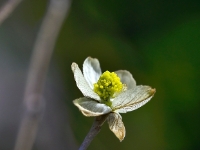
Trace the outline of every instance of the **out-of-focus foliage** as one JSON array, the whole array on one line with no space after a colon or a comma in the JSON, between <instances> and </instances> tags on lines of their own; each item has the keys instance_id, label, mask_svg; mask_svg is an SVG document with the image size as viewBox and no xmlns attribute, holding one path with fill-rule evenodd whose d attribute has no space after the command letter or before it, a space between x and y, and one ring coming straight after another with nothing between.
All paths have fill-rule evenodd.
<instances>
[{"instance_id":1,"label":"out-of-focus foliage","mask_svg":"<svg viewBox=\"0 0 200 150\"><path fill-rule=\"evenodd\" d=\"M120 143L114 135L109 130L106 122L101 130L88 149L104 150L113 149L130 149L144 150L148 149L157 150L163 149L170 150L193 150L200 149L199 142L200 136L200 121L199 117L200 113L200 99L198 96L199 85L200 43L200 0L178 0L160 1L156 0L150 1L145 0L137 1L128 0L120 1L119 0L101 1L85 0L87 1L74 0L68 17L61 30L56 46L53 60L60 72L61 76L56 77L62 79L64 84L66 93L62 98L67 104L70 118L70 125L78 144L82 142L92 124L93 119L84 117L72 103L72 99L83 96L76 86L70 66L72 62L77 62L81 68L84 60L87 56L97 57L101 64L102 71L114 71L120 69L124 69L128 70L132 73L138 84L149 85L157 89L155 96L150 102L143 107L133 112L123 115L123 121L126 127L127 134L123 142ZM35 1L27 0L22 3L2 27L7 30L1 32L8 37L17 42L16 46L28 48L28 52L24 50L20 51L17 56L13 46L13 59L22 57L28 63L34 39L40 24L48 3L37 0ZM25 43L16 38L20 38L28 42ZM15 35L11 32L14 27ZM28 41L24 36L29 36ZM8 39L4 39L8 44ZM24 57L24 52L27 58ZM11 30L8 30L10 26Z\"/></svg>"},{"instance_id":2,"label":"out-of-focus foliage","mask_svg":"<svg viewBox=\"0 0 200 150\"><path fill-rule=\"evenodd\" d=\"M127 131L127 135L124 141L120 143L109 133L107 129L103 129L97 138L92 144L90 148L105 149L198 149L199 132L198 127L200 125L199 112L198 83L198 69L200 54L200 1L109 1L87 1L74 1L71 13L66 24L67 28L61 34L69 35L66 40L66 56L72 58L81 65L85 57L89 55L99 58L104 70L126 69L131 71L139 84L148 84L158 89L157 93L151 102L141 109L123 116ZM78 119L84 119L85 133L80 126L74 127L74 130L77 135L80 142L81 142L89 127L85 123L87 118L82 117ZM68 49L73 49L73 53L69 53ZM79 134L81 128L83 135Z\"/></svg>"}]
</instances>

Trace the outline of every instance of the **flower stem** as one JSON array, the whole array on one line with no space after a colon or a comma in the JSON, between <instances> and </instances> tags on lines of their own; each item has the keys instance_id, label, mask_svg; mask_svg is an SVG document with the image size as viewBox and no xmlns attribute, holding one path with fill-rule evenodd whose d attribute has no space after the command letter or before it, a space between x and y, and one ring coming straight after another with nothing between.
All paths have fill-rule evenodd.
<instances>
[{"instance_id":1,"label":"flower stem","mask_svg":"<svg viewBox=\"0 0 200 150\"><path fill-rule=\"evenodd\" d=\"M86 150L90 144L91 142L94 138L100 131L101 127L105 121L108 115L108 114L105 115L96 117L92 126L90 130L84 140L79 149L80 150Z\"/></svg>"}]
</instances>

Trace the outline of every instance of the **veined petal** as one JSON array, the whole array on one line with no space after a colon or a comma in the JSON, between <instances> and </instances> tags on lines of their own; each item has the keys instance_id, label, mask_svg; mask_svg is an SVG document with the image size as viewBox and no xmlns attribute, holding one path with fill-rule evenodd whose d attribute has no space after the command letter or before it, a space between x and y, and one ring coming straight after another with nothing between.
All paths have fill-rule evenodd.
<instances>
[{"instance_id":1,"label":"veined petal","mask_svg":"<svg viewBox=\"0 0 200 150\"><path fill-rule=\"evenodd\" d=\"M89 57L87 58L86 58L83 64L83 73L86 80L91 88L92 90L93 88L94 82L95 84L98 80L101 74L102 74L99 61L97 60L99 59Z\"/></svg>"},{"instance_id":2,"label":"veined petal","mask_svg":"<svg viewBox=\"0 0 200 150\"><path fill-rule=\"evenodd\" d=\"M112 106L113 111L120 113L125 113L131 111L132 111L139 108L148 102L153 96L156 91L157 90L153 89L149 86L145 86L139 85L141 86L136 86L136 88L135 89L131 89L126 91L122 93L113 100L112 104L111 108Z\"/></svg>"},{"instance_id":3,"label":"veined petal","mask_svg":"<svg viewBox=\"0 0 200 150\"><path fill-rule=\"evenodd\" d=\"M125 70L117 70L119 71L115 71L115 72L118 76L119 77L121 82L124 84L126 84L127 88L127 90L132 89L134 89L136 86L136 82L133 77L131 73L129 71Z\"/></svg>"},{"instance_id":4,"label":"veined petal","mask_svg":"<svg viewBox=\"0 0 200 150\"><path fill-rule=\"evenodd\" d=\"M74 74L74 77L78 88L80 89L84 96L94 99L98 101L100 101L100 97L92 90L87 82L83 76L83 75L81 71L76 63L72 63L71 67Z\"/></svg>"},{"instance_id":5,"label":"veined petal","mask_svg":"<svg viewBox=\"0 0 200 150\"><path fill-rule=\"evenodd\" d=\"M117 138L121 141L123 140L125 136L125 131L126 133L125 129L124 124L123 124L121 115L117 113L110 113L107 119L110 130L115 134Z\"/></svg>"},{"instance_id":6,"label":"veined petal","mask_svg":"<svg viewBox=\"0 0 200 150\"><path fill-rule=\"evenodd\" d=\"M108 106L104 104L98 103L97 101L84 97L77 99L73 101L74 105L76 105L82 113L84 115L88 117L94 116L98 116L106 114L110 112L111 112L111 108Z\"/></svg>"}]
</instances>

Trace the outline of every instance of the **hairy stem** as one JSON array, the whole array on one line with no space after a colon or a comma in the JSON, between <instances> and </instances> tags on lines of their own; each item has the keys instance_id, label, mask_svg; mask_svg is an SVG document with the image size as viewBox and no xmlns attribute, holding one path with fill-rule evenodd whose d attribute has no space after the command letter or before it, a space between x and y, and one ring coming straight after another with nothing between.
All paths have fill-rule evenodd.
<instances>
[{"instance_id":1,"label":"hairy stem","mask_svg":"<svg viewBox=\"0 0 200 150\"><path fill-rule=\"evenodd\" d=\"M101 127L105 121L108 115L106 114L107 115L100 116L95 118L94 122L90 130L84 140L79 149L80 150L86 150L94 138L100 131Z\"/></svg>"},{"instance_id":2,"label":"hairy stem","mask_svg":"<svg viewBox=\"0 0 200 150\"><path fill-rule=\"evenodd\" d=\"M43 21L39 32L37 37L32 56L26 85L24 96L25 111L23 117L19 131L15 147L15 150L31 150L35 139L39 122L44 110L44 106L43 89L45 81L46 75L49 65L50 60L52 55L55 43L60 29L70 5L70 0L51 0L45 17Z\"/></svg>"}]
</instances>

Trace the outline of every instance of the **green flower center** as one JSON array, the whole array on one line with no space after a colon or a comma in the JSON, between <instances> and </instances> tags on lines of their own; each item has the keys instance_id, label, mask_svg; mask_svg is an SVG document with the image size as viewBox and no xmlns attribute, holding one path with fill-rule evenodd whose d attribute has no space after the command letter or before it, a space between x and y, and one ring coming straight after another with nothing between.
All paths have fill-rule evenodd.
<instances>
[{"instance_id":1,"label":"green flower center","mask_svg":"<svg viewBox=\"0 0 200 150\"><path fill-rule=\"evenodd\" d=\"M110 98L114 98L117 93L121 92L123 88L123 84L121 83L120 79L117 75L116 73L107 71L103 73L100 77L97 83L94 84L94 92L96 92L100 97L103 103L107 104L109 106L111 105Z\"/></svg>"}]
</instances>

